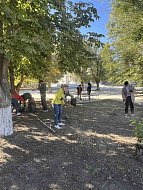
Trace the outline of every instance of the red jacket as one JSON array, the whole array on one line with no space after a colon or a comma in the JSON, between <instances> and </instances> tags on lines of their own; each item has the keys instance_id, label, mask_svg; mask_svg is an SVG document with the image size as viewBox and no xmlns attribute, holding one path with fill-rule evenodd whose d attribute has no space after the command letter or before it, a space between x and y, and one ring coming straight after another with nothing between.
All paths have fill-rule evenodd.
<instances>
[{"instance_id":1,"label":"red jacket","mask_svg":"<svg viewBox=\"0 0 143 190\"><path fill-rule=\"evenodd\" d=\"M23 101L24 102L23 96L22 98L19 94L16 93L16 92L12 92L14 93L11 93L11 98L17 99L19 101Z\"/></svg>"}]
</instances>

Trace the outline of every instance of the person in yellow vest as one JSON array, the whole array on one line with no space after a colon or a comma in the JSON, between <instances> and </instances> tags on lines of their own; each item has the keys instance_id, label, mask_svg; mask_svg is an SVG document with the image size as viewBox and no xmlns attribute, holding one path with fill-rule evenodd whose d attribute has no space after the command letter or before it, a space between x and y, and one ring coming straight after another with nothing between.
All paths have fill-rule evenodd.
<instances>
[{"instance_id":1,"label":"person in yellow vest","mask_svg":"<svg viewBox=\"0 0 143 190\"><path fill-rule=\"evenodd\" d=\"M62 128L60 127L64 125L65 125L65 124L61 122L62 108L62 107L65 103L65 92L66 94L68 90L68 86L65 84L61 85L61 88L56 91L58 92L56 92L52 101L52 104L54 108L55 121L55 125L54 127L58 129Z\"/></svg>"}]
</instances>

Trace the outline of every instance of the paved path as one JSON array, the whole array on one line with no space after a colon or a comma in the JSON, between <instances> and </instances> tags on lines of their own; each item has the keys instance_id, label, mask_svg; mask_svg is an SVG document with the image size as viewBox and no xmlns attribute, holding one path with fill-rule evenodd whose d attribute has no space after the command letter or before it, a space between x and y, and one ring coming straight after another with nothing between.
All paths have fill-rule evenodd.
<instances>
[{"instance_id":1,"label":"paved path","mask_svg":"<svg viewBox=\"0 0 143 190\"><path fill-rule=\"evenodd\" d=\"M113 86L111 87L107 86L103 86L100 91L92 91L91 96L91 101L94 100L105 99L109 99L122 101L121 91L122 87L120 86ZM22 94L26 92L30 92L35 99L35 100L39 101L40 99L40 95L39 90L30 90L26 89L28 90L22 90L21 89L20 94ZM143 95L141 95L137 94L136 97L136 102L140 104L142 104L143 100ZM52 93L48 93L47 91L47 100L49 100L53 98L54 94L57 91L55 90L54 89ZM89 98L86 97L85 99L86 93L86 91L83 91L83 100L81 101L78 100L78 97L77 100L78 102L83 102ZM76 93L76 90L74 89L70 89L71 94L72 94L76 97L77 97ZM135 88L138 90L143 90L140 88Z\"/></svg>"}]
</instances>

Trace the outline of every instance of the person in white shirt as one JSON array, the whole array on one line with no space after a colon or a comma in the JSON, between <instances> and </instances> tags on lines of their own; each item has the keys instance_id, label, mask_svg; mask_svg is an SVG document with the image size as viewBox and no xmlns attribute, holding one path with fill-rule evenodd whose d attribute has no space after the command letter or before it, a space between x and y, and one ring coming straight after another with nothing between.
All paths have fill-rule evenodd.
<instances>
[{"instance_id":1,"label":"person in white shirt","mask_svg":"<svg viewBox=\"0 0 143 190\"><path fill-rule=\"evenodd\" d=\"M122 96L123 100L125 103L125 117L128 117L128 109L130 105L131 112L131 116L134 116L134 106L135 96L134 98L135 88L131 85L130 85L128 81L125 81L124 83L124 87L122 89Z\"/></svg>"}]
</instances>

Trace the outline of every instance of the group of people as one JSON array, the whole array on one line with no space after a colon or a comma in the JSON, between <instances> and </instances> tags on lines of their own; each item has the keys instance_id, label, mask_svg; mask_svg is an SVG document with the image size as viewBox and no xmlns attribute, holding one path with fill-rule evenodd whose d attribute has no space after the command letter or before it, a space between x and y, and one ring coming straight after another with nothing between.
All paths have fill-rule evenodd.
<instances>
[{"instance_id":1,"label":"group of people","mask_svg":"<svg viewBox=\"0 0 143 190\"><path fill-rule=\"evenodd\" d=\"M129 117L128 116L128 113L129 107L130 105L131 112L131 116L134 116L134 104L135 98L134 94L135 92L135 88L131 85L130 85L128 81L125 81L124 83L124 87L122 89L122 94L123 102L125 102L125 118ZM81 98L82 92L82 87L80 84L77 88L77 94L80 99L81 100L82 100L82 96ZM87 89L87 93L89 97L89 101L90 100L91 90L91 83L88 83Z\"/></svg>"},{"instance_id":2,"label":"group of people","mask_svg":"<svg viewBox=\"0 0 143 190\"><path fill-rule=\"evenodd\" d=\"M58 89L54 96L53 101L52 99L52 104L54 109L55 119L55 128L60 129L61 127L61 126L65 125L65 124L61 122L62 108L62 107L65 103L65 100L66 96L71 96L72 99L73 97L69 92L68 85L64 84L62 84L60 89ZM80 100L82 99L81 97L82 89L81 83L77 88L77 94L80 98ZM92 84L88 83L87 92L90 100L91 89L91 85Z\"/></svg>"},{"instance_id":3,"label":"group of people","mask_svg":"<svg viewBox=\"0 0 143 190\"><path fill-rule=\"evenodd\" d=\"M68 88L69 86L65 84L62 84L60 88L61 89L58 89L54 96L52 100L52 105L54 109L55 123L55 128L60 129L61 127L61 126L65 125L65 124L61 122L62 108L63 105L65 105L65 101L67 96L70 96L72 99L73 97L72 93L71 95ZM46 95L46 84L41 80L40 80L38 88L40 90L41 98L41 102L43 107L43 111L45 112L49 110L47 110ZM81 99L82 88L80 84L77 88L77 94L80 98ZM91 85L92 84L88 83L87 92L90 100L91 89Z\"/></svg>"},{"instance_id":4,"label":"group of people","mask_svg":"<svg viewBox=\"0 0 143 190\"><path fill-rule=\"evenodd\" d=\"M11 98L12 112L15 108L16 112L17 117L18 116L22 114L20 113L26 109L26 102L28 99L28 108L30 112L35 112L36 110L36 106L35 101L31 94L29 93L24 93L23 95L19 95L19 94L16 90L16 89L15 87L12 91L11 89Z\"/></svg>"},{"instance_id":5,"label":"group of people","mask_svg":"<svg viewBox=\"0 0 143 190\"><path fill-rule=\"evenodd\" d=\"M36 104L34 99L30 93L24 93L23 95L19 95L19 88L18 91L16 87L14 87L14 89L10 91L11 95L11 99L12 111L15 109L16 110L16 114L17 116L21 115L21 112L25 110L26 106L26 102L28 99L28 108L30 112L35 112L36 110ZM47 107L46 98L46 83L42 80L40 80L39 83L38 88L40 92L41 98L41 103L43 108L43 112L47 112L48 111Z\"/></svg>"},{"instance_id":6,"label":"group of people","mask_svg":"<svg viewBox=\"0 0 143 190\"><path fill-rule=\"evenodd\" d=\"M11 90L11 98L12 112L15 108L16 112L16 113L18 116L21 115L21 109L20 111L21 107L20 108L21 101L24 105L25 103L24 102L24 98L17 93L15 88L14 90L13 88L13 90Z\"/></svg>"},{"instance_id":7,"label":"group of people","mask_svg":"<svg viewBox=\"0 0 143 190\"><path fill-rule=\"evenodd\" d=\"M68 87L68 85L64 84L62 84L60 89L58 89L54 96L54 97L52 101L52 105L54 109L55 117L55 128L60 129L61 125L63 125L65 124L61 122L62 106L65 104L65 100L66 96L71 96L72 99L73 97L74 96L70 94ZM15 89L11 91L11 101L12 109L15 109L16 111L17 116L21 115L21 105L22 103L24 109L26 106L26 101L28 100L32 100L33 98L31 94L29 93L24 93L23 95L19 95L19 94L16 90L16 88L13 88ZM41 101L43 112L48 112L47 106L46 95L46 83L42 80L40 80L39 83L38 88L40 92L41 100Z\"/></svg>"},{"instance_id":8,"label":"group of people","mask_svg":"<svg viewBox=\"0 0 143 190\"><path fill-rule=\"evenodd\" d=\"M55 94L52 100L52 105L54 109L55 123L55 128L60 129L62 125L66 125L65 124L61 122L62 108L62 107L65 103L66 96L71 96L72 99L73 97L74 96L69 93L68 85L64 84L62 84ZM122 96L123 100L125 103L125 117L128 117L128 111L130 105L131 112L131 116L134 116L134 102L135 96L134 98L135 88L131 85L130 85L128 81L126 81L124 82L124 86L122 89ZM16 110L17 115L21 115L20 108L20 107L21 101L24 106L25 109L26 105L26 100L32 100L33 97L32 96L30 93L26 93L20 96L16 91L15 89L12 93L11 91L11 103L12 105ZM46 83L42 80L40 80L39 83L38 88L40 92L41 97L41 101L43 112L47 112L48 111L47 107L46 96ZM77 88L77 94L81 100L82 87L81 85L81 83ZM89 97L89 101L90 100L91 90L91 83L88 83L87 89L87 93Z\"/></svg>"},{"instance_id":9,"label":"group of people","mask_svg":"<svg viewBox=\"0 0 143 190\"><path fill-rule=\"evenodd\" d=\"M64 104L65 95L69 93L68 86L66 85L61 85L61 88L56 92L54 97L52 101L53 107L54 107L55 119L55 128L60 129L62 125L66 125L65 124L61 122L62 107ZM125 80L124 87L122 89L122 96L123 100L125 103L125 116L127 119L128 115L128 109L130 105L131 112L131 116L134 116L134 102L133 104L135 97L134 98L135 88L126 81ZM80 98L81 100L81 96L82 88L80 84L77 88L77 94ZM91 88L91 83L88 83L87 89L87 93L90 100Z\"/></svg>"},{"instance_id":10,"label":"group of people","mask_svg":"<svg viewBox=\"0 0 143 190\"><path fill-rule=\"evenodd\" d=\"M77 88L77 94L80 99L81 101L82 99L82 88L81 83ZM91 83L89 81L87 88L87 94L89 98L90 101L91 89Z\"/></svg>"}]
</instances>

